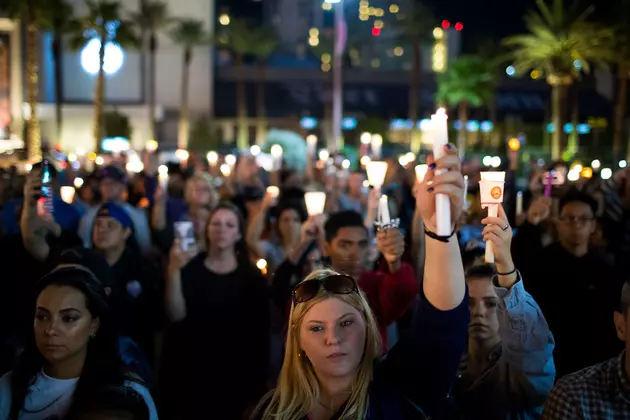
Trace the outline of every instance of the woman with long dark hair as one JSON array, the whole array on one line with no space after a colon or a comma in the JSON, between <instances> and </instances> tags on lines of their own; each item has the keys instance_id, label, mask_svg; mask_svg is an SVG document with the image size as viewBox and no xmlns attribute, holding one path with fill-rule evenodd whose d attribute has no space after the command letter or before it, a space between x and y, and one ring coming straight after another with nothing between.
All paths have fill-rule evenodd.
<instances>
[{"instance_id":1,"label":"woman with long dark hair","mask_svg":"<svg viewBox=\"0 0 630 420\"><path fill-rule=\"evenodd\" d=\"M0 379L0 419L26 420L66 418L81 410L83 404L88 404L93 396L110 387L132 388L144 398L152 420L158 417L149 392L139 379L128 372L118 355L117 338L108 321L108 298L102 283L89 266L74 262L79 260L92 261L99 257L87 250L76 251L78 258L60 258L66 260L38 281L36 288L36 302L34 322L34 334L29 337L14 370Z\"/></svg>"},{"instance_id":2,"label":"woman with long dark hair","mask_svg":"<svg viewBox=\"0 0 630 420\"><path fill-rule=\"evenodd\" d=\"M242 219L237 208L231 204L221 203L212 211L207 228L207 251L196 256L183 250L179 241L175 242L171 252L166 284L166 310L172 324L167 332L163 357L163 368L160 378L160 402L163 406L162 416L169 419L214 418L225 420L240 419L244 410L264 392L268 362L269 330L268 302L265 279L248 259Z\"/></svg>"}]
</instances>

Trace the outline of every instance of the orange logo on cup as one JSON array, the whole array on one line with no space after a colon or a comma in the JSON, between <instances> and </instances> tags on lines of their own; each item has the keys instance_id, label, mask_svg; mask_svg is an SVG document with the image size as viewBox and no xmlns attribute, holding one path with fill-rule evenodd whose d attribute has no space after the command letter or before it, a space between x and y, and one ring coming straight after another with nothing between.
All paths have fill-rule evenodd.
<instances>
[{"instance_id":1,"label":"orange logo on cup","mask_svg":"<svg viewBox=\"0 0 630 420\"><path fill-rule=\"evenodd\" d=\"M494 187L493 187L490 193L493 199L498 199L500 198L502 194L502 190L500 187L496 186Z\"/></svg>"}]
</instances>

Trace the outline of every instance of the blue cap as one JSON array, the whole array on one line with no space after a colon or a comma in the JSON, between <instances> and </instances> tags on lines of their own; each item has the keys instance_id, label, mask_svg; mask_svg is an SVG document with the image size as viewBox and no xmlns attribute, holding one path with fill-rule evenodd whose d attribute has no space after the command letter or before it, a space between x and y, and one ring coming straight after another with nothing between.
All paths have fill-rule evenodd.
<instances>
[{"instance_id":1,"label":"blue cap","mask_svg":"<svg viewBox=\"0 0 630 420\"><path fill-rule=\"evenodd\" d=\"M102 205L99 209L97 213L96 217L109 217L113 218L119 222L124 228L133 228L133 223L130 217L122 206L112 202L109 202Z\"/></svg>"}]
</instances>

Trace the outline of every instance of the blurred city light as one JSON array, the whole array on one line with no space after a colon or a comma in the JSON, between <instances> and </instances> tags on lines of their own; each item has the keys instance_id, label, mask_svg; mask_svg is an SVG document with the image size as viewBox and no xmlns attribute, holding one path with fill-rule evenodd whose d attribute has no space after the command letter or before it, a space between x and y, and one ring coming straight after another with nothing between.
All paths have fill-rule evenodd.
<instances>
[{"instance_id":1,"label":"blurred city light","mask_svg":"<svg viewBox=\"0 0 630 420\"><path fill-rule=\"evenodd\" d=\"M447 29L449 28L451 24L450 21L446 20L443 20L441 24L442 28Z\"/></svg>"},{"instance_id":2,"label":"blurred city light","mask_svg":"<svg viewBox=\"0 0 630 420\"><path fill-rule=\"evenodd\" d=\"M588 179L592 178L593 173L593 169L590 167L586 167L584 168L583 168L580 174L583 177Z\"/></svg>"},{"instance_id":3,"label":"blurred city light","mask_svg":"<svg viewBox=\"0 0 630 420\"><path fill-rule=\"evenodd\" d=\"M579 170L578 170L573 169L568 172L567 177L568 180L574 182L580 179L580 173L581 169Z\"/></svg>"},{"instance_id":4,"label":"blurred city light","mask_svg":"<svg viewBox=\"0 0 630 420\"><path fill-rule=\"evenodd\" d=\"M331 65L328 63L322 63L321 68L322 71L325 72L329 72L331 69Z\"/></svg>"},{"instance_id":5,"label":"blurred city light","mask_svg":"<svg viewBox=\"0 0 630 420\"><path fill-rule=\"evenodd\" d=\"M626 168L627 166L627 161L625 160L620 160L618 164L619 167L622 168Z\"/></svg>"},{"instance_id":6,"label":"blurred city light","mask_svg":"<svg viewBox=\"0 0 630 420\"><path fill-rule=\"evenodd\" d=\"M322 5L322 9L326 11L328 11L332 10L332 4L328 3L329 2L324 2Z\"/></svg>"},{"instance_id":7,"label":"blurred city light","mask_svg":"<svg viewBox=\"0 0 630 420\"><path fill-rule=\"evenodd\" d=\"M316 127L318 123L317 119L313 117L305 117L301 118L300 123L303 128L308 130L312 129Z\"/></svg>"},{"instance_id":8,"label":"blurred city light","mask_svg":"<svg viewBox=\"0 0 630 420\"><path fill-rule=\"evenodd\" d=\"M384 22L381 20L375 20L374 23L374 27L380 29L382 29L384 25Z\"/></svg>"},{"instance_id":9,"label":"blurred city light","mask_svg":"<svg viewBox=\"0 0 630 420\"><path fill-rule=\"evenodd\" d=\"M252 156L257 156L261 153L261 149L260 146L256 145L252 145L250 148L250 152Z\"/></svg>"},{"instance_id":10,"label":"blurred city light","mask_svg":"<svg viewBox=\"0 0 630 420\"><path fill-rule=\"evenodd\" d=\"M351 165L351 164L350 160L346 159L344 159L341 164L342 168L345 169L349 169Z\"/></svg>"},{"instance_id":11,"label":"blurred city light","mask_svg":"<svg viewBox=\"0 0 630 420\"><path fill-rule=\"evenodd\" d=\"M482 164L487 167L491 166L492 158L491 156L484 156L482 160Z\"/></svg>"},{"instance_id":12,"label":"blurred city light","mask_svg":"<svg viewBox=\"0 0 630 420\"><path fill-rule=\"evenodd\" d=\"M77 188L81 188L83 186L84 182L84 180L82 178L78 177L76 178L75 178L73 183L76 189Z\"/></svg>"},{"instance_id":13,"label":"blurred city light","mask_svg":"<svg viewBox=\"0 0 630 420\"><path fill-rule=\"evenodd\" d=\"M573 63L574 68L578 70L582 70L583 66L582 67L582 62L578 59L576 59Z\"/></svg>"},{"instance_id":14,"label":"blurred city light","mask_svg":"<svg viewBox=\"0 0 630 420\"><path fill-rule=\"evenodd\" d=\"M372 28L372 32L371 30L373 36L379 36L381 32L381 29L375 26L375 27Z\"/></svg>"},{"instance_id":15,"label":"blurred city light","mask_svg":"<svg viewBox=\"0 0 630 420\"><path fill-rule=\"evenodd\" d=\"M401 57L404 53L404 49L401 47L399 46L394 48L394 55Z\"/></svg>"},{"instance_id":16,"label":"blurred city light","mask_svg":"<svg viewBox=\"0 0 630 420\"><path fill-rule=\"evenodd\" d=\"M326 4L327 3L334 4L334 3L338 3L342 0L324 0Z\"/></svg>"},{"instance_id":17,"label":"blurred city light","mask_svg":"<svg viewBox=\"0 0 630 420\"><path fill-rule=\"evenodd\" d=\"M176 149L175 156L181 161L183 161L188 160L189 156L189 152L183 149L178 149L177 151Z\"/></svg>"},{"instance_id":18,"label":"blurred city light","mask_svg":"<svg viewBox=\"0 0 630 420\"><path fill-rule=\"evenodd\" d=\"M433 35L435 39L439 40L443 38L443 36L444 32L442 28L438 27L436 27L433 31Z\"/></svg>"},{"instance_id":19,"label":"blurred city light","mask_svg":"<svg viewBox=\"0 0 630 420\"><path fill-rule=\"evenodd\" d=\"M514 151L518 151L519 150L521 146L520 142L518 138L511 138L508 142L508 146L510 150Z\"/></svg>"},{"instance_id":20,"label":"blurred city light","mask_svg":"<svg viewBox=\"0 0 630 420\"><path fill-rule=\"evenodd\" d=\"M500 157L496 156L495 156L491 158L490 162L490 166L494 167L492 168L496 168L500 167L502 162Z\"/></svg>"},{"instance_id":21,"label":"blurred city light","mask_svg":"<svg viewBox=\"0 0 630 420\"><path fill-rule=\"evenodd\" d=\"M530 74L530 77L535 80L539 79L541 76L541 75L540 71L536 70L532 70Z\"/></svg>"},{"instance_id":22,"label":"blurred city light","mask_svg":"<svg viewBox=\"0 0 630 420\"><path fill-rule=\"evenodd\" d=\"M312 37L318 37L319 35L319 30L316 28L311 28L309 31L309 36Z\"/></svg>"},{"instance_id":23,"label":"blurred city light","mask_svg":"<svg viewBox=\"0 0 630 420\"><path fill-rule=\"evenodd\" d=\"M398 13L399 11L399 6L395 4L391 4L393 5L390 5L389 10L390 13Z\"/></svg>"},{"instance_id":24,"label":"blurred city light","mask_svg":"<svg viewBox=\"0 0 630 420\"><path fill-rule=\"evenodd\" d=\"M90 74L94 75L98 73L100 68L99 59L99 54L101 43L99 39L95 38L86 43L80 54L80 60L83 70ZM119 71L124 62L124 53L119 45L111 42L107 42L105 48L105 59L103 69L106 74L111 75Z\"/></svg>"},{"instance_id":25,"label":"blurred city light","mask_svg":"<svg viewBox=\"0 0 630 420\"><path fill-rule=\"evenodd\" d=\"M611 178L612 176L612 170L609 168L603 168L601 171L601 177L602 179L607 180Z\"/></svg>"},{"instance_id":26,"label":"blurred city light","mask_svg":"<svg viewBox=\"0 0 630 420\"><path fill-rule=\"evenodd\" d=\"M508 76L510 76L510 77L515 75L516 71L514 66L511 65L507 67L505 71Z\"/></svg>"},{"instance_id":27,"label":"blurred city light","mask_svg":"<svg viewBox=\"0 0 630 420\"><path fill-rule=\"evenodd\" d=\"M360 140L362 144L370 144L372 136L371 133L367 132L363 132L360 137Z\"/></svg>"},{"instance_id":28,"label":"blurred city light","mask_svg":"<svg viewBox=\"0 0 630 420\"><path fill-rule=\"evenodd\" d=\"M596 159L591 162L591 167L594 169L599 169L601 166L601 162L597 159Z\"/></svg>"},{"instance_id":29,"label":"blurred city light","mask_svg":"<svg viewBox=\"0 0 630 420\"><path fill-rule=\"evenodd\" d=\"M229 154L225 156L225 163L231 166L233 166L236 164L236 160L237 160L235 156L231 154Z\"/></svg>"},{"instance_id":30,"label":"blurred city light","mask_svg":"<svg viewBox=\"0 0 630 420\"><path fill-rule=\"evenodd\" d=\"M490 121L484 121L480 123L480 128L482 132L487 133L493 130L494 128L494 124Z\"/></svg>"},{"instance_id":31,"label":"blurred city light","mask_svg":"<svg viewBox=\"0 0 630 420\"><path fill-rule=\"evenodd\" d=\"M455 25L455 30L458 31L462 31L464 27L463 23L459 22L458 21Z\"/></svg>"},{"instance_id":32,"label":"blurred city light","mask_svg":"<svg viewBox=\"0 0 630 420\"><path fill-rule=\"evenodd\" d=\"M229 15L224 13L225 14L221 14L219 18L219 23L224 26L226 26L230 24L230 19Z\"/></svg>"},{"instance_id":33,"label":"blurred city light","mask_svg":"<svg viewBox=\"0 0 630 420\"><path fill-rule=\"evenodd\" d=\"M331 62L331 58L330 54L326 53L324 54L322 54L321 59L322 62L325 63L329 63Z\"/></svg>"}]
</instances>

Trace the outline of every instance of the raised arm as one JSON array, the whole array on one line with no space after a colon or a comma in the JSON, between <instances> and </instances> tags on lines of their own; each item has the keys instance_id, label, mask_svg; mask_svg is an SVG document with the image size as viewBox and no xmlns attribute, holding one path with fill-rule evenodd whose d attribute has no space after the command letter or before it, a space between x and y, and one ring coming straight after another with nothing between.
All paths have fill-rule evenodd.
<instances>
[{"instance_id":1,"label":"raised arm","mask_svg":"<svg viewBox=\"0 0 630 420\"><path fill-rule=\"evenodd\" d=\"M167 267L165 287L165 307L167 316L171 322L178 322L183 320L187 317L186 303L182 286L182 270L195 255L191 252L186 252L182 250L180 239L176 239L171 249L168 267Z\"/></svg>"},{"instance_id":2,"label":"raised arm","mask_svg":"<svg viewBox=\"0 0 630 420\"><path fill-rule=\"evenodd\" d=\"M50 251L46 238L49 233L58 236L61 234L61 227L49 216L39 216L37 213L37 197L41 191L41 169L35 168L28 174L24 189L24 201L20 221L20 226L24 248L38 261L43 262L48 258Z\"/></svg>"},{"instance_id":3,"label":"raised arm","mask_svg":"<svg viewBox=\"0 0 630 420\"><path fill-rule=\"evenodd\" d=\"M261 238L263 232L265 219L268 211L275 203L275 199L267 192L260 208L257 212L253 214L247 228L246 239L247 244L251 251L257 256L261 258L267 258L264 242Z\"/></svg>"},{"instance_id":4,"label":"raised arm","mask_svg":"<svg viewBox=\"0 0 630 420\"><path fill-rule=\"evenodd\" d=\"M529 411L540 411L545 400L552 388L555 377L555 369L553 358L554 341L542 311L530 294L525 291L520 275L516 270L510 252L510 243L513 235L504 208L500 205L498 217L487 217L481 221L486 225L483 232L484 240L493 244L497 273L493 281L500 300L497 310L502 347L501 357L498 362L500 374L504 376L501 381L504 385L503 392L507 395L513 405Z\"/></svg>"},{"instance_id":5,"label":"raised arm","mask_svg":"<svg viewBox=\"0 0 630 420\"><path fill-rule=\"evenodd\" d=\"M401 340L391 351L384 362L385 375L391 383L403 392L405 396L432 418L442 418L446 408L446 398L455 380L460 359L466 344L469 316L462 262L456 238L453 234L449 237L426 237L426 259L424 280L416 310L412 337ZM463 178L456 149L449 144L446 156L436 162L429 158L430 171L418 188L419 210L425 222L426 231L436 232L435 194L440 193L448 195L451 205L451 220L457 220L463 209ZM437 170L444 169L448 171L437 176Z\"/></svg>"}]
</instances>

